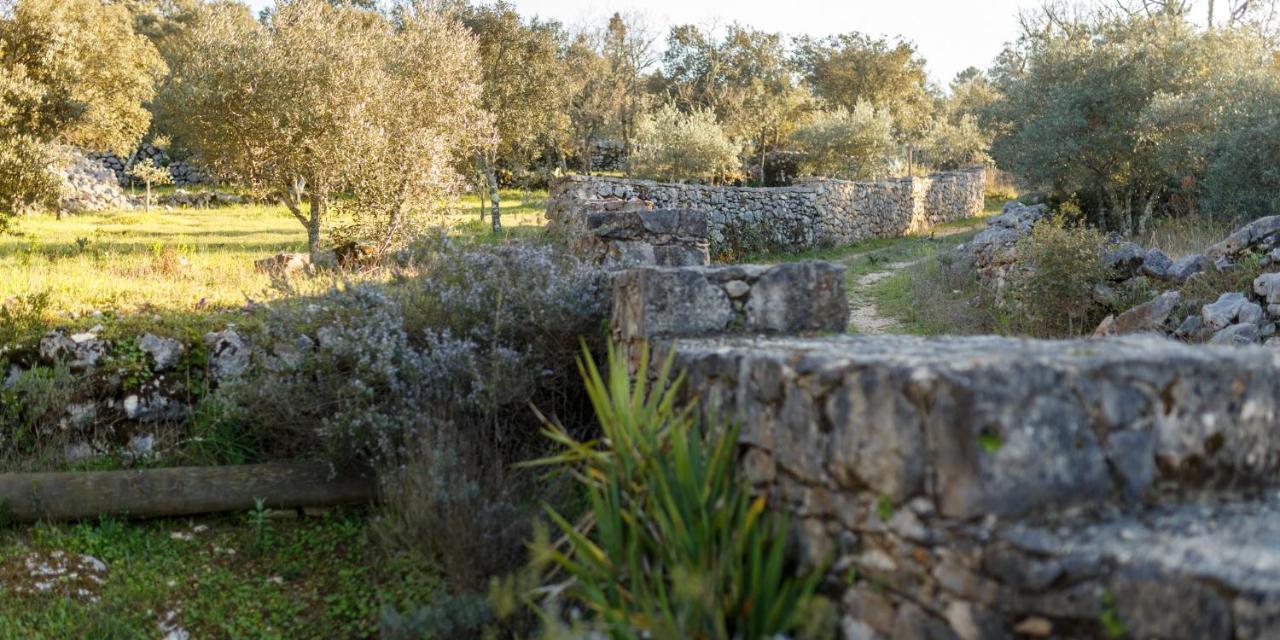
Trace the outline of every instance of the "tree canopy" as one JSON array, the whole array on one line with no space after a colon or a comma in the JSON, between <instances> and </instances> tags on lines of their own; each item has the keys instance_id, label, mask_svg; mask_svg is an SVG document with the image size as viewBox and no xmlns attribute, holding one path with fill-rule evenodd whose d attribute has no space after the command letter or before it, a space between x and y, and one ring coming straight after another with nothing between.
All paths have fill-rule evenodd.
<instances>
[{"instance_id":1,"label":"tree canopy","mask_svg":"<svg viewBox=\"0 0 1280 640\"><path fill-rule=\"evenodd\" d=\"M289 0L280 3L265 24L248 19L242 6L232 3L209 4L184 35L186 48L176 56L172 79L160 98L166 126L217 171L278 195L308 231L310 251L319 255L323 220L336 192L357 186L353 211L364 217L359 229L379 231L372 239L385 249L401 233L410 214L438 208L460 187L453 154L476 146L490 127L481 108L477 44L459 23L424 5L405 4L391 21L387 16L350 5L335 6L323 0Z\"/></svg>"},{"instance_id":2,"label":"tree canopy","mask_svg":"<svg viewBox=\"0 0 1280 640\"><path fill-rule=\"evenodd\" d=\"M134 31L132 16L124 7L92 0L0 0L0 220L34 205L51 203L57 197L58 183L51 170L58 162L57 145L73 145L91 149L125 151L131 149L148 129L152 117L146 107L165 68L153 44Z\"/></svg>"}]
</instances>

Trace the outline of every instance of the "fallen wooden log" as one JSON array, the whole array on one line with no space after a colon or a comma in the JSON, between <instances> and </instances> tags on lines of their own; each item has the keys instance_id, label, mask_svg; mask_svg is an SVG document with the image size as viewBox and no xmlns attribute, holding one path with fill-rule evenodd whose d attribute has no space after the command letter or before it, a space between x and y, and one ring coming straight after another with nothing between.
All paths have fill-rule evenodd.
<instances>
[{"instance_id":1,"label":"fallen wooden log","mask_svg":"<svg viewBox=\"0 0 1280 640\"><path fill-rule=\"evenodd\" d=\"M332 472L329 464L318 462L277 462L249 465L165 468L95 472L65 472L0 474L0 518L18 522L80 520L108 516L139 518L192 515L253 509L260 498L268 508L326 507L373 502L376 498L376 484L372 473L366 470Z\"/></svg>"}]
</instances>

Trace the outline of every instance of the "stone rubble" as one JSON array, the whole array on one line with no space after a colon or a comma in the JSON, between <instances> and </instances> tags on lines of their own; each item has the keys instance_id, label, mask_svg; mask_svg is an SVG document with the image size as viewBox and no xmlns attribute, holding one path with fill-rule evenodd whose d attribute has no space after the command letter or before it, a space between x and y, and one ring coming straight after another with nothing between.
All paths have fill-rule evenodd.
<instances>
[{"instance_id":1,"label":"stone rubble","mask_svg":"<svg viewBox=\"0 0 1280 640\"><path fill-rule=\"evenodd\" d=\"M100 162L74 148L67 148L62 151L66 157L57 170L62 183L61 194L58 205L59 210L68 213L79 213L94 212L113 209L129 209L133 207L133 203L122 190L114 172Z\"/></svg>"},{"instance_id":2,"label":"stone rubble","mask_svg":"<svg viewBox=\"0 0 1280 640\"><path fill-rule=\"evenodd\" d=\"M1217 298L1180 319L1171 312L1184 302L1180 299L1169 306L1170 291L1114 317L1109 317L1098 327L1096 335L1110 335L1141 332L1156 332L1189 342L1204 342L1216 345L1248 345L1263 342L1273 346L1280 314L1280 271L1262 273L1253 280L1251 290L1222 292ZM1255 220L1232 233L1229 237L1207 249L1204 255L1191 255L1174 262L1167 268L1165 281L1179 283L1210 267L1226 271L1238 269L1246 256L1252 256L1265 268L1280 268L1280 215Z\"/></svg>"}]
</instances>

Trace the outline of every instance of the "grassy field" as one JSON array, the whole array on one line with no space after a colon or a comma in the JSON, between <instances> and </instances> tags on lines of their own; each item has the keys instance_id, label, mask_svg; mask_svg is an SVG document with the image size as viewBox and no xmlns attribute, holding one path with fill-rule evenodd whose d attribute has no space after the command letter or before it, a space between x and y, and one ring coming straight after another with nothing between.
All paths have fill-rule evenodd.
<instances>
[{"instance_id":1,"label":"grassy field","mask_svg":"<svg viewBox=\"0 0 1280 640\"><path fill-rule=\"evenodd\" d=\"M192 638L376 638L379 612L384 605L403 607L427 602L439 592L440 582L427 563L386 556L371 540L370 522L364 511L337 511L314 517L298 517L292 512L257 512L196 520L178 519L128 523L112 519L72 525L39 525L0 531L0 639L71 638L160 638L175 628L187 631Z\"/></svg>"},{"instance_id":2,"label":"grassy field","mask_svg":"<svg viewBox=\"0 0 1280 640\"><path fill-rule=\"evenodd\" d=\"M0 235L0 301L47 292L52 312L76 315L110 311L126 314L200 312L232 309L282 296L267 275L255 272L253 261L279 252L305 250L305 231L283 206L242 205L223 208L138 211L123 211L78 215L59 220L48 214L19 219L14 233ZM524 201L518 191L503 192L504 237L533 233L542 227L545 190ZM450 233L487 236L490 223L479 220L479 198L473 195L464 200L452 213L440 216L437 225L448 228ZM293 278L294 293L330 287L334 276L330 274L315 279Z\"/></svg>"}]
</instances>

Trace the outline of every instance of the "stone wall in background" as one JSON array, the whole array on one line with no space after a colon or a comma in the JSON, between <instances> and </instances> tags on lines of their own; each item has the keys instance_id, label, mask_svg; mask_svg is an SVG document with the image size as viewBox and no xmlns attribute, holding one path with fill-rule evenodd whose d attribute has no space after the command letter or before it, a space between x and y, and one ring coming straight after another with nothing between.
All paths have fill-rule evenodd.
<instances>
[{"instance_id":1,"label":"stone wall in background","mask_svg":"<svg viewBox=\"0 0 1280 640\"><path fill-rule=\"evenodd\" d=\"M648 341L658 363L673 349L690 398L709 416L739 421L744 480L790 514L793 532L809 562L830 562L826 593L839 594L842 638L1141 638L1280 638L1280 351L1261 347L1190 346L1150 335L1060 342L1007 338L820 335L843 327L848 318L839 266L813 262L784 265L631 269L615 277L613 331L635 357L637 344Z\"/></svg>"},{"instance_id":2,"label":"stone wall in background","mask_svg":"<svg viewBox=\"0 0 1280 640\"><path fill-rule=\"evenodd\" d=\"M158 166L168 168L176 186L187 186L205 184L212 182L209 176L198 166L192 163L180 160L172 159L166 151L151 144L144 144L128 157L122 157L110 152L94 152L89 154L90 158L98 161L115 173L118 183L122 186L129 186L131 179L128 173L134 163L150 159Z\"/></svg>"},{"instance_id":3,"label":"stone wall in background","mask_svg":"<svg viewBox=\"0 0 1280 640\"><path fill-rule=\"evenodd\" d=\"M588 150L590 154L591 166L591 171L621 171L626 163L626 157L624 152L625 146L621 140L605 138L594 138L589 141Z\"/></svg>"},{"instance_id":4,"label":"stone wall in background","mask_svg":"<svg viewBox=\"0 0 1280 640\"><path fill-rule=\"evenodd\" d=\"M552 222L584 217L600 210L602 203L619 201L640 203L650 208L699 211L707 214L707 230L712 256L728 251L739 254L754 251L793 251L846 244L874 237L892 237L926 230L939 223L975 216L983 210L985 179L982 168L880 182L854 182L824 179L809 180L790 187L763 188L723 187L681 184L603 177L570 176L552 184L547 213Z\"/></svg>"}]
</instances>

